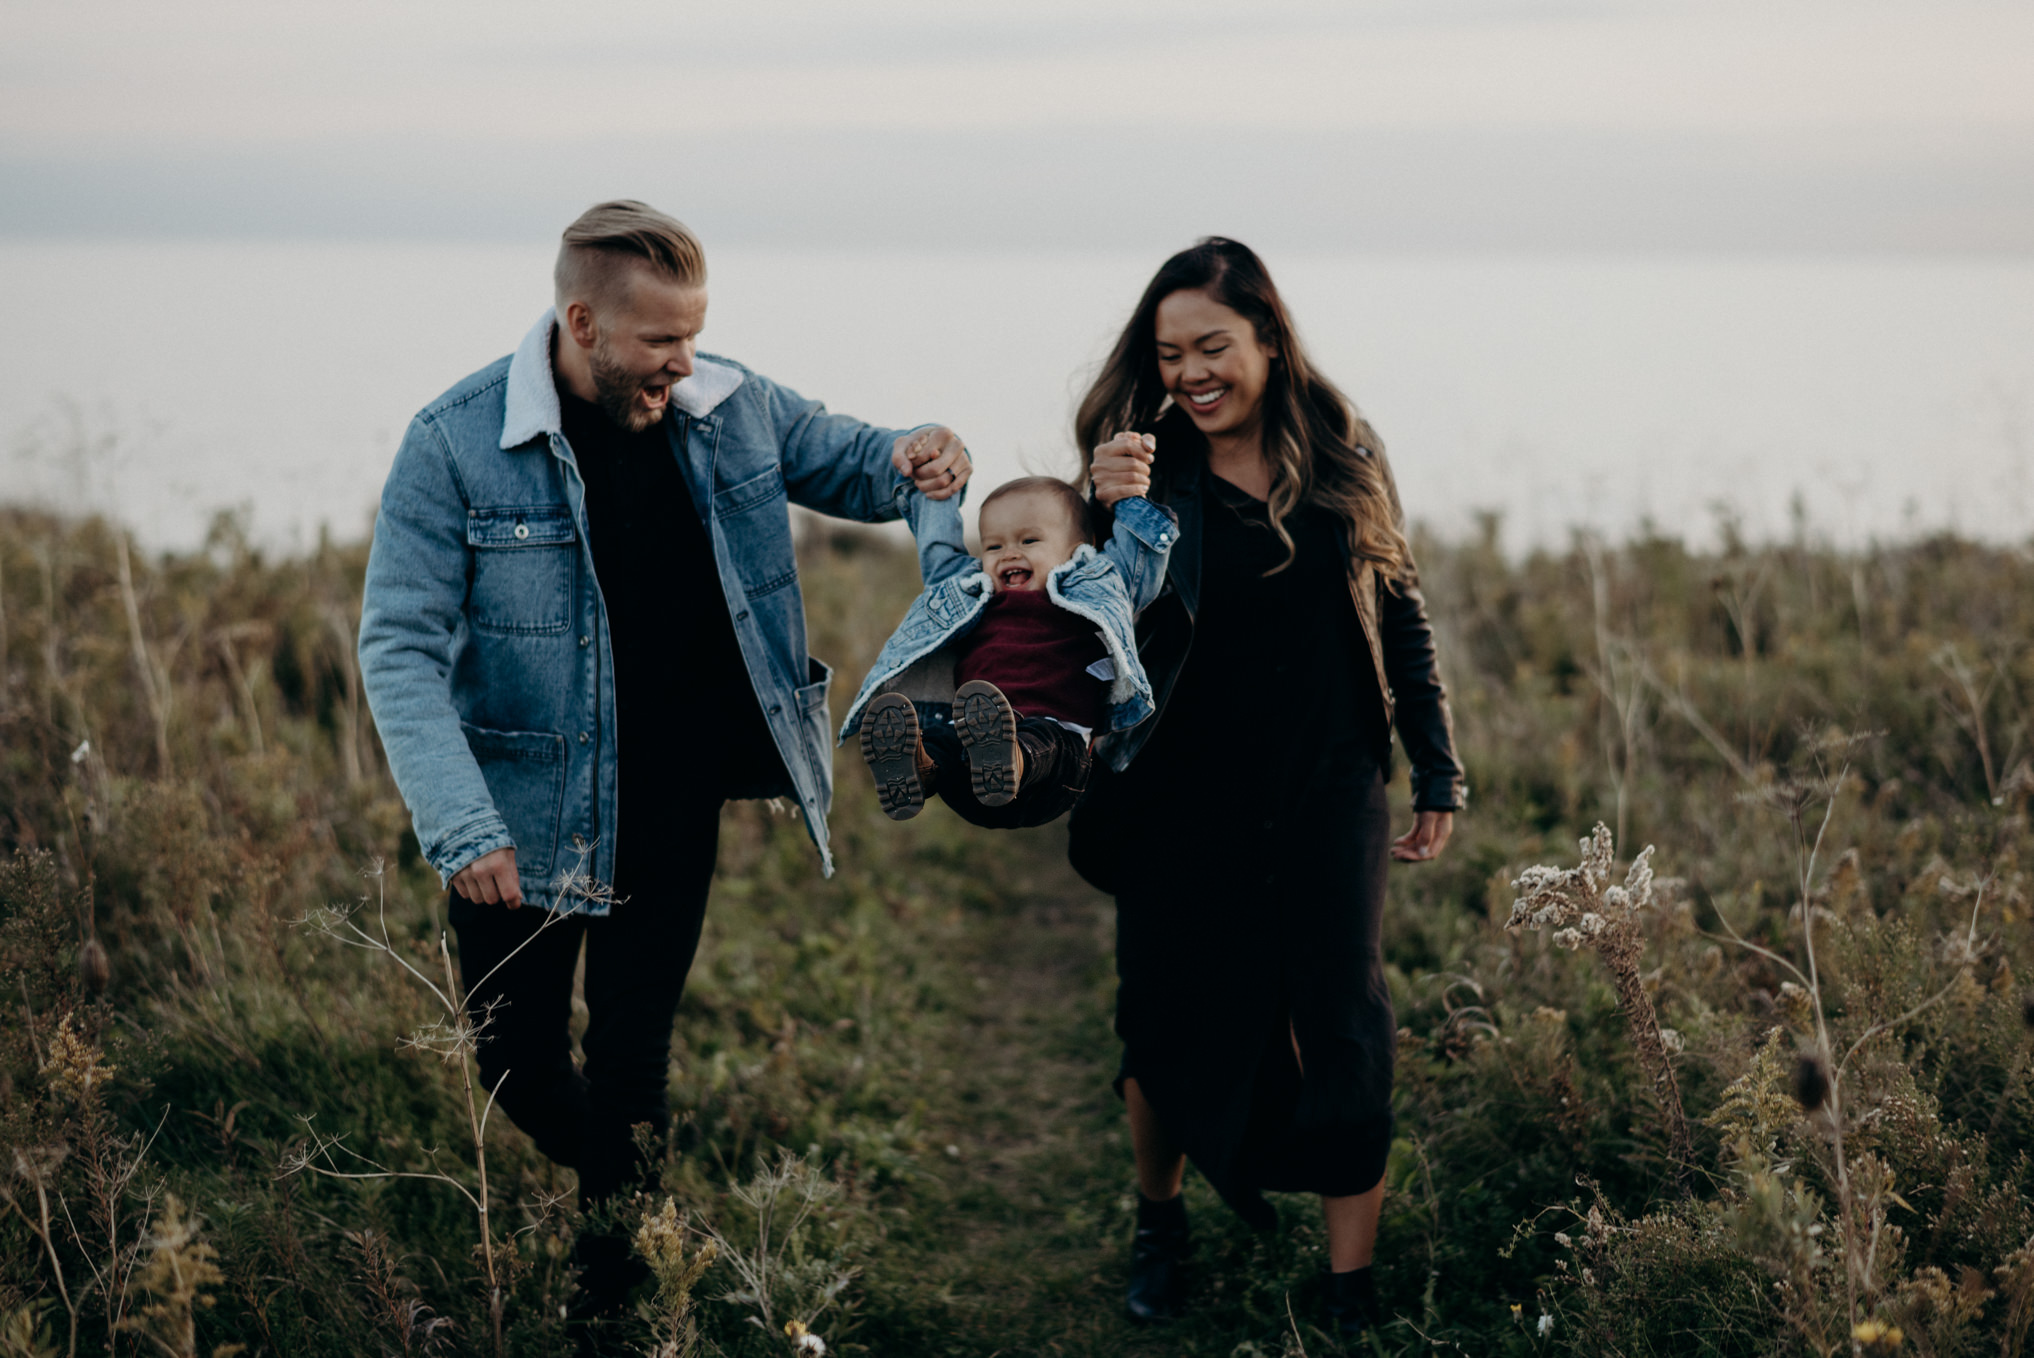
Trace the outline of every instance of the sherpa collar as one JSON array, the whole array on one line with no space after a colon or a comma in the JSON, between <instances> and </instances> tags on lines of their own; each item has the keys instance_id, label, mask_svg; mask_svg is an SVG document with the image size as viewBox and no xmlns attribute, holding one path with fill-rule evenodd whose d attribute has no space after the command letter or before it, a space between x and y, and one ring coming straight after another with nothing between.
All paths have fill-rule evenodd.
<instances>
[{"instance_id":1,"label":"sherpa collar","mask_svg":"<svg viewBox=\"0 0 2034 1358\"><path fill-rule=\"evenodd\" d=\"M562 417L551 361L551 341L556 322L555 308L549 308L526 335L511 359L507 377L505 414L500 446L505 451L562 430ZM671 403L696 419L705 417L743 384L745 373L733 365L698 357L692 374L671 387Z\"/></svg>"}]
</instances>

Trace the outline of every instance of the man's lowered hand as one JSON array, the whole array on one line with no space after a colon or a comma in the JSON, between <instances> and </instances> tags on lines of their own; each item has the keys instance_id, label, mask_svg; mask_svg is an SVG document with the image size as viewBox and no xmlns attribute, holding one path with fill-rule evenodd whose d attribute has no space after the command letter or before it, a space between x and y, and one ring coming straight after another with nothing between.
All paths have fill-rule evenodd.
<instances>
[{"instance_id":1,"label":"man's lowered hand","mask_svg":"<svg viewBox=\"0 0 2034 1358\"><path fill-rule=\"evenodd\" d=\"M451 888L469 901L478 904L501 904L510 909L520 908L522 901L514 847L507 847L485 854L458 871L451 880Z\"/></svg>"}]
</instances>

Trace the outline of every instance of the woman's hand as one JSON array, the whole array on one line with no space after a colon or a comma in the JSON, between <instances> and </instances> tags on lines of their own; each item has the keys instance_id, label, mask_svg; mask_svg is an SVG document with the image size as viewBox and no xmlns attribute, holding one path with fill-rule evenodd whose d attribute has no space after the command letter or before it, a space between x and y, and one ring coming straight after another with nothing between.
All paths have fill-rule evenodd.
<instances>
[{"instance_id":1,"label":"woman's hand","mask_svg":"<svg viewBox=\"0 0 2034 1358\"><path fill-rule=\"evenodd\" d=\"M1090 476L1096 500L1106 506L1124 499L1145 496L1151 488L1151 468L1155 452L1155 438L1149 434L1121 433L1096 449L1090 465Z\"/></svg>"},{"instance_id":2,"label":"woman's hand","mask_svg":"<svg viewBox=\"0 0 2034 1358\"><path fill-rule=\"evenodd\" d=\"M1416 813L1416 822L1413 828L1393 842L1391 849L1391 859L1403 862L1422 862L1431 861L1439 857L1451 836L1454 812L1445 811L1421 811Z\"/></svg>"},{"instance_id":3,"label":"woman's hand","mask_svg":"<svg viewBox=\"0 0 2034 1358\"><path fill-rule=\"evenodd\" d=\"M959 492L972 475L972 461L960 437L953 430L940 426L897 439L893 445L892 465L899 474L911 479L917 489L931 499L944 500Z\"/></svg>"}]
</instances>

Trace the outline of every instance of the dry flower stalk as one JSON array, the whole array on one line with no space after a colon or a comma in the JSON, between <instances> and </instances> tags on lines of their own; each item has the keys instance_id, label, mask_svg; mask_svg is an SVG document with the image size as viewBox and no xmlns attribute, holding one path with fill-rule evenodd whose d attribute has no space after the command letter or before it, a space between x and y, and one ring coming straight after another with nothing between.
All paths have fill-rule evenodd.
<instances>
[{"instance_id":1,"label":"dry flower stalk","mask_svg":"<svg viewBox=\"0 0 2034 1358\"><path fill-rule=\"evenodd\" d=\"M1685 1181L1692 1159L1692 1147L1671 1056L1680 1046L1678 1035L1662 1028L1638 967L1646 942L1640 914L1653 904L1655 891L1650 845L1635 858L1621 886L1610 880L1616 859L1613 833L1599 821L1590 837L1579 842L1581 863L1571 870L1541 865L1526 869L1512 885L1518 894L1505 928L1552 929L1555 944L1575 951L1585 946L1597 953L1611 973L1632 1042L1667 1123L1670 1156L1677 1176Z\"/></svg>"},{"instance_id":2,"label":"dry flower stalk","mask_svg":"<svg viewBox=\"0 0 2034 1358\"><path fill-rule=\"evenodd\" d=\"M694 1358L701 1351L693 1311L696 1304L693 1290L720 1252L712 1239L703 1238L693 1247L694 1233L672 1197L666 1196L659 1211L646 1214L634 1237L635 1249L648 1264L656 1283L657 1343L651 1358Z\"/></svg>"},{"instance_id":3,"label":"dry flower stalk","mask_svg":"<svg viewBox=\"0 0 2034 1358\"><path fill-rule=\"evenodd\" d=\"M214 1262L217 1251L199 1238L201 1218L185 1215L176 1195L169 1195L147 1238L148 1259L136 1282L155 1299L118 1324L117 1329L137 1333L151 1341L158 1351L173 1358L198 1358L195 1324L196 1311L210 1308L215 1300L208 1289L226 1280ZM243 1350L240 1344L215 1347L212 1358L230 1358Z\"/></svg>"}]
</instances>

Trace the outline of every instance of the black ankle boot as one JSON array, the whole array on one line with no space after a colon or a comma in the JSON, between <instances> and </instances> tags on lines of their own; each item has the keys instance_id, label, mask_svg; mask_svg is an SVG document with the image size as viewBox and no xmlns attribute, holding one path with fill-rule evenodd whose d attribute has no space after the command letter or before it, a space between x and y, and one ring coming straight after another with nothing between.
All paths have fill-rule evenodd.
<instances>
[{"instance_id":1,"label":"black ankle boot","mask_svg":"<svg viewBox=\"0 0 2034 1358\"><path fill-rule=\"evenodd\" d=\"M1325 1279L1325 1308L1330 1333L1345 1341L1360 1338L1375 1323L1376 1305L1372 1268L1367 1266L1348 1272L1327 1272Z\"/></svg>"},{"instance_id":2,"label":"black ankle boot","mask_svg":"<svg viewBox=\"0 0 2034 1358\"><path fill-rule=\"evenodd\" d=\"M1132 1249L1126 1310L1132 1319L1142 1322L1163 1322L1175 1319L1181 1302L1182 1269L1191 1244L1183 1194L1158 1203L1138 1195L1138 1221Z\"/></svg>"},{"instance_id":3,"label":"black ankle boot","mask_svg":"<svg viewBox=\"0 0 2034 1358\"><path fill-rule=\"evenodd\" d=\"M649 1276L646 1264L632 1252L630 1240L620 1234L588 1233L579 1236L573 1247L573 1261L578 1267L577 1286L567 1305L567 1329L575 1341L577 1354L584 1358L604 1358L608 1355L634 1352L624 1332L629 1292Z\"/></svg>"}]
</instances>

